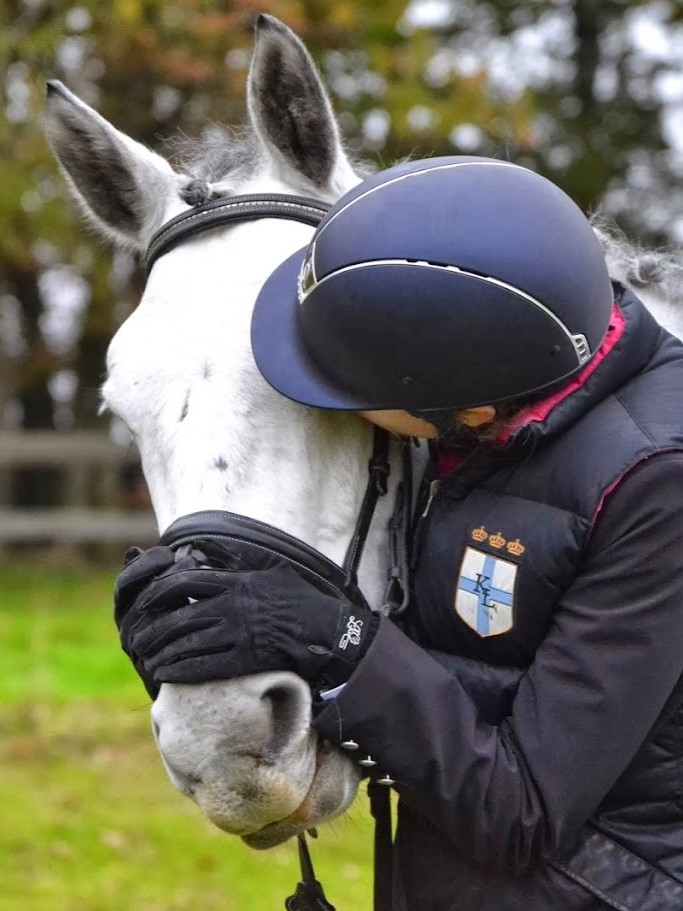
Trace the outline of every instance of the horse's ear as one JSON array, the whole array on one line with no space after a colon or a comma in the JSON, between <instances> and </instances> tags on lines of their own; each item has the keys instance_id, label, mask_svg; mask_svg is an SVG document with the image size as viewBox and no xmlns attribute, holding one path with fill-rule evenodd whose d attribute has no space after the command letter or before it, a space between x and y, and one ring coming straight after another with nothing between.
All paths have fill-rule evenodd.
<instances>
[{"instance_id":1,"label":"horse's ear","mask_svg":"<svg viewBox=\"0 0 683 911\"><path fill-rule=\"evenodd\" d=\"M50 81L47 86L45 125L48 141L61 166L73 193L86 215L96 228L119 244L138 250L143 250L151 235L162 222L169 199L177 193L182 180L164 159L119 131L57 81Z\"/></svg>"},{"instance_id":2,"label":"horse's ear","mask_svg":"<svg viewBox=\"0 0 683 911\"><path fill-rule=\"evenodd\" d=\"M341 145L339 129L329 99L310 54L295 34L276 18L261 13L257 18L255 48L248 79L248 106L252 125L269 152L278 169L300 181L302 176L318 190L337 196L358 181Z\"/></svg>"}]
</instances>

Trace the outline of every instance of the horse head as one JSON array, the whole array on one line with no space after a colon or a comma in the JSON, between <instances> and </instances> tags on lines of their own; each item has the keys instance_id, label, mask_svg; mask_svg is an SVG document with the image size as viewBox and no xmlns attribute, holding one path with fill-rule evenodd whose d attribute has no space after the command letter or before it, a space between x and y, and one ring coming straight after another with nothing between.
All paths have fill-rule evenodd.
<instances>
[{"instance_id":1,"label":"horse head","mask_svg":"<svg viewBox=\"0 0 683 911\"><path fill-rule=\"evenodd\" d=\"M249 338L251 312L260 287L278 263L310 240L312 228L293 222L267 218L212 230L179 245L155 262L139 306L120 328L109 346L103 404L127 425L138 445L160 532L180 516L203 510L228 510L274 525L340 563L351 538L365 488L373 433L359 417L322 413L287 401L264 383L253 361ZM49 84L46 119L47 136L77 201L94 227L115 243L142 254L156 231L168 220L214 197L267 192L304 194L330 203L359 181L340 143L339 129L315 65L300 40L276 19L263 15L257 20L255 49L248 78L248 134L239 140L227 140L182 171L119 131L59 83ZM310 728L311 696L308 685L288 671L198 685L163 685L152 709L154 734L163 762L174 786L194 799L214 823L257 847L268 847L343 811L355 796L360 774L348 756L318 740ZM380 605L388 501L378 509L360 567L359 582L370 604Z\"/></svg>"}]
</instances>

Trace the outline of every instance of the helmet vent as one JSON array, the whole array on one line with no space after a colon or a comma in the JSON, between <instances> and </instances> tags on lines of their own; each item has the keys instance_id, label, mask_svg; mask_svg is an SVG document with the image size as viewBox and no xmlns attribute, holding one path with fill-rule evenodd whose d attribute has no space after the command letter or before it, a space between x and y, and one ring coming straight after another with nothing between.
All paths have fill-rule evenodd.
<instances>
[{"instance_id":1,"label":"helmet vent","mask_svg":"<svg viewBox=\"0 0 683 911\"><path fill-rule=\"evenodd\" d=\"M579 362L582 365L587 362L591 354L590 347L585 335L581 334L571 335L571 338L578 356Z\"/></svg>"}]
</instances>

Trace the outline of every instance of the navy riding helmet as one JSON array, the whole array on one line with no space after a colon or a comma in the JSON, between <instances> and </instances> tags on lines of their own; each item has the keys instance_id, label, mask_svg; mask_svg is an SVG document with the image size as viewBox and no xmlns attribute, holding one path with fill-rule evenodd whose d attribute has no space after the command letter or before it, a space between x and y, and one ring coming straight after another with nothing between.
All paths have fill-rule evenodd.
<instances>
[{"instance_id":1,"label":"navy riding helmet","mask_svg":"<svg viewBox=\"0 0 683 911\"><path fill-rule=\"evenodd\" d=\"M606 334L614 296L602 250L586 218L570 198L553 183L531 171L507 162L475 157L444 157L399 164L364 181L338 201L321 222L309 246L290 257L274 271L259 294L252 320L252 345L257 365L267 381L284 396L309 406L342 410L404 409L410 412L462 408L540 396L562 386L591 359Z\"/></svg>"}]
</instances>

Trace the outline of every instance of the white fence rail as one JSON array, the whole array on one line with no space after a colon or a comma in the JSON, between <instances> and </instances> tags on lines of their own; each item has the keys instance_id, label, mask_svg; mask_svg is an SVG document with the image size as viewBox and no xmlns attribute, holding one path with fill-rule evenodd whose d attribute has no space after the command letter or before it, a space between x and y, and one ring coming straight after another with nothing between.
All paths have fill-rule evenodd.
<instances>
[{"instance_id":1,"label":"white fence rail","mask_svg":"<svg viewBox=\"0 0 683 911\"><path fill-rule=\"evenodd\" d=\"M153 543L158 535L152 510L130 511L119 508L121 470L130 457L127 448L118 446L104 434L96 432L4 432L0 433L0 546L15 543L91 544ZM12 476L18 469L55 469L59 474L60 505L50 508L19 508L11 505ZM90 505L93 500L99 505Z\"/></svg>"}]
</instances>

